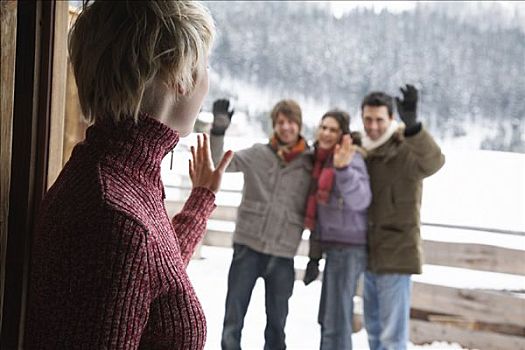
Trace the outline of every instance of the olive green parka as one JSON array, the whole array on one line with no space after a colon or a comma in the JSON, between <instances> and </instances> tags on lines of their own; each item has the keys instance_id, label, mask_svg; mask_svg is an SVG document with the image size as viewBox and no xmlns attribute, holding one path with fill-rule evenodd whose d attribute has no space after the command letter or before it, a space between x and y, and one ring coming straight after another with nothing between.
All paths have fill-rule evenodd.
<instances>
[{"instance_id":1,"label":"olive green parka","mask_svg":"<svg viewBox=\"0 0 525 350\"><path fill-rule=\"evenodd\" d=\"M367 163L372 193L372 202L368 211L368 270L377 273L389 273L420 274L422 270L423 258L420 231L420 210L422 195L422 180L438 171L444 165L445 159L439 147L428 132L423 128L415 135L408 137L403 136L403 129L399 128L387 142L379 147L368 152Z\"/></svg>"}]
</instances>

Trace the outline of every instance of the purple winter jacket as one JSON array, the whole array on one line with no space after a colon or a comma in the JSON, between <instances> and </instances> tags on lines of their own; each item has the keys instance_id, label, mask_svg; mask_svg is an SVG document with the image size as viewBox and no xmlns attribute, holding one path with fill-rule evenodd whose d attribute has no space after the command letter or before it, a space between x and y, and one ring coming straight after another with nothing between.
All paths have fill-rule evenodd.
<instances>
[{"instance_id":1,"label":"purple winter jacket","mask_svg":"<svg viewBox=\"0 0 525 350\"><path fill-rule=\"evenodd\" d=\"M335 170L335 176L334 185L328 202L325 204L317 202L317 221L315 237L322 244L329 243L359 245L363 245L367 243L367 209L371 202L372 195L371 192L368 172L361 152L356 152L351 162L347 167Z\"/></svg>"}]
</instances>

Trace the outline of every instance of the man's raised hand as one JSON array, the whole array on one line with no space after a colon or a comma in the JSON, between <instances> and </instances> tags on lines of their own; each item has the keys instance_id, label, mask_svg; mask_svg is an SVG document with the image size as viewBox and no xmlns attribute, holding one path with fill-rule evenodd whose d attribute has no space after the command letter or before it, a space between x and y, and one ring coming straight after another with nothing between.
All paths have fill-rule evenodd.
<instances>
[{"instance_id":1,"label":"man's raised hand","mask_svg":"<svg viewBox=\"0 0 525 350\"><path fill-rule=\"evenodd\" d=\"M211 130L211 134L220 136L224 135L231 122L232 117L234 113L234 110L229 111L230 105L230 101L226 99L219 99L214 101L212 109L213 117L213 122Z\"/></svg>"},{"instance_id":2,"label":"man's raised hand","mask_svg":"<svg viewBox=\"0 0 525 350\"><path fill-rule=\"evenodd\" d=\"M403 96L402 100L398 97L395 98L398 112L399 116L406 126L407 129L413 127L417 122L417 111L418 95L418 91L413 85L407 84L405 88L401 87L400 90Z\"/></svg>"}]
</instances>

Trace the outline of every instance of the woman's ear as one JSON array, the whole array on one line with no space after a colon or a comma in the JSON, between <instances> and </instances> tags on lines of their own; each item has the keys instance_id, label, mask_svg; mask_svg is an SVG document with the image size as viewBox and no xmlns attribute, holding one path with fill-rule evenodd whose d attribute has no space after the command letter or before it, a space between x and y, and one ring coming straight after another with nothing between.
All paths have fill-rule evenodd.
<instances>
[{"instance_id":1,"label":"woman's ear","mask_svg":"<svg viewBox=\"0 0 525 350\"><path fill-rule=\"evenodd\" d=\"M184 96L186 93L186 89L179 83L177 83L177 91L179 95Z\"/></svg>"}]
</instances>

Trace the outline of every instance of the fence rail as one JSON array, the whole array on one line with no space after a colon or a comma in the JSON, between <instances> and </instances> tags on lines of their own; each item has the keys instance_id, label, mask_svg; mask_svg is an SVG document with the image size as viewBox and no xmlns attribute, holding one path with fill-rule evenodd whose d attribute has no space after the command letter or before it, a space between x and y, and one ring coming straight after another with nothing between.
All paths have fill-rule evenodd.
<instances>
[{"instance_id":1,"label":"fence rail","mask_svg":"<svg viewBox=\"0 0 525 350\"><path fill-rule=\"evenodd\" d=\"M513 249L481 244L465 243L455 243L427 240L423 240L423 247L426 264L447 266L493 272L521 275L525 275L525 253L523 250ZM234 222L237 214L237 207L233 206L218 206L212 215L211 219ZM231 246L231 232L210 231L205 240L205 244L209 240L220 246ZM174 201L166 201L166 207L169 212L175 213L181 210L183 203ZM308 243L304 239L300 244L298 251L298 255L308 256ZM224 243L220 245L219 241Z\"/></svg>"},{"instance_id":2,"label":"fence rail","mask_svg":"<svg viewBox=\"0 0 525 350\"><path fill-rule=\"evenodd\" d=\"M507 234L519 236L525 236L525 231L504 229L497 228L491 227L484 227L465 225L452 224L442 223L428 222L422 221L421 226L437 227L451 229L456 229L474 231L503 234ZM166 185L165 187L169 189L174 189L189 193L191 189L190 183L185 180L182 185ZM226 193L235 193L240 195L241 189L238 185L234 187L226 188L221 188L221 192ZM227 208L236 214L237 206L223 206Z\"/></svg>"}]
</instances>

